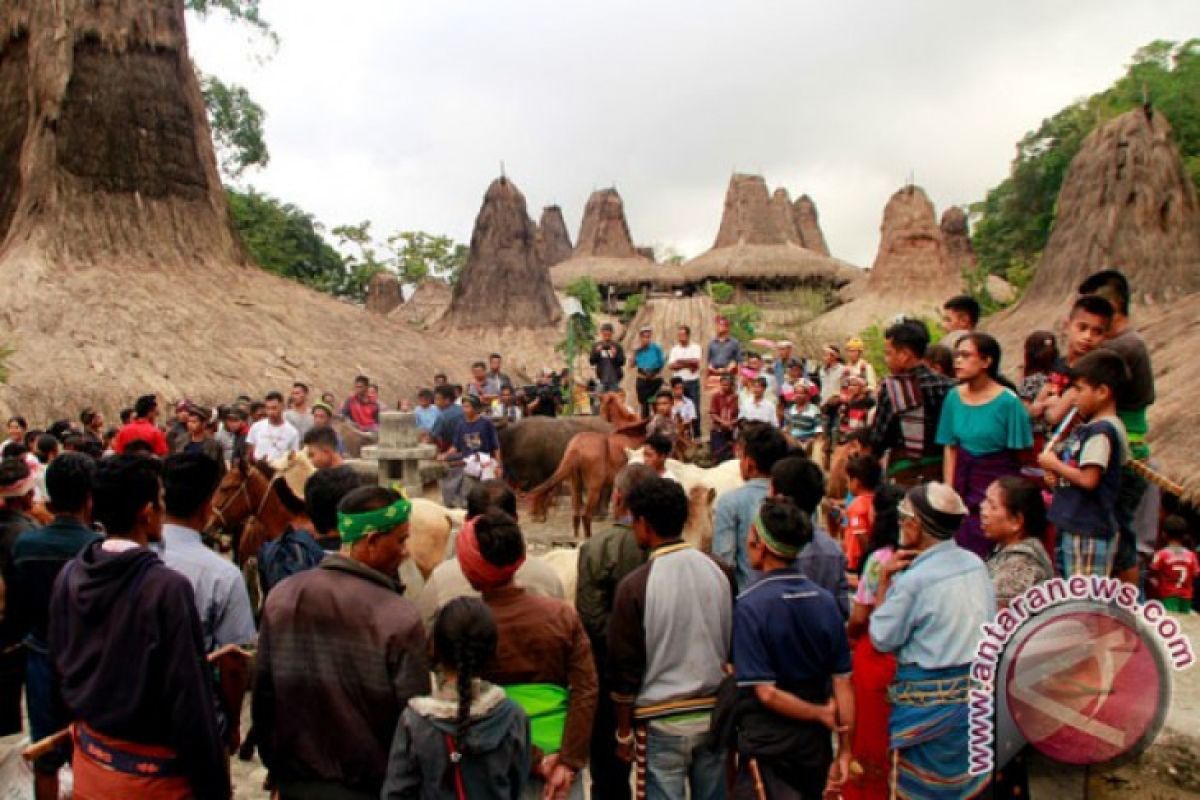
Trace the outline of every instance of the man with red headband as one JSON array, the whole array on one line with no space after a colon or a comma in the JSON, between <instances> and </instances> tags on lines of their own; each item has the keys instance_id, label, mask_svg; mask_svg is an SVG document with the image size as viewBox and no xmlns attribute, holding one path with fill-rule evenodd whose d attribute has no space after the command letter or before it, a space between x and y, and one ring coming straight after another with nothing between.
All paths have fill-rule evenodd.
<instances>
[{"instance_id":1,"label":"man with red headband","mask_svg":"<svg viewBox=\"0 0 1200 800\"><path fill-rule=\"evenodd\" d=\"M532 739L535 749L533 791L556 797L583 798L583 786L577 775L587 763L593 719L597 701L597 678L589 641L575 609L564 601L532 595L514 584L514 576L525 560L525 541L514 518L492 507L463 527L457 539L457 558L469 582L482 596L492 613L499 632L499 645L494 659L484 668L481 677L503 687L510 698L522 706L530 718Z\"/></svg>"},{"instance_id":2,"label":"man with red headband","mask_svg":"<svg viewBox=\"0 0 1200 800\"><path fill-rule=\"evenodd\" d=\"M317 566L280 582L269 594L262 616L252 710L254 727L260 737L260 751L282 798L379 796L386 773L391 741L398 721L410 698L430 693L430 682L425 633L414 604L402 597L396 571L406 556L411 501L391 489L366 485L349 492L338 504L337 525L343 551L328 556Z\"/></svg>"}]
</instances>

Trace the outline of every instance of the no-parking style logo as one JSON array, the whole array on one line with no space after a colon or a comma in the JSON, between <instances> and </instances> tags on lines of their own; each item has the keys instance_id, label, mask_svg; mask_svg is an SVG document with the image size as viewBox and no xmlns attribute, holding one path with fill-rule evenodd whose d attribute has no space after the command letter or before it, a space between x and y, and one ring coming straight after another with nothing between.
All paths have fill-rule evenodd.
<instances>
[{"instance_id":1,"label":"no-parking style logo","mask_svg":"<svg viewBox=\"0 0 1200 800\"><path fill-rule=\"evenodd\" d=\"M1136 588L1111 578L1076 576L1038 584L1016 598L984 627L971 672L969 766L971 774L985 774L1003 766L1028 743L1055 761L1077 765L1099 764L1141 752L1158 736L1170 706L1172 670L1184 670L1196 663L1192 645L1158 601L1139 604Z\"/></svg>"}]
</instances>

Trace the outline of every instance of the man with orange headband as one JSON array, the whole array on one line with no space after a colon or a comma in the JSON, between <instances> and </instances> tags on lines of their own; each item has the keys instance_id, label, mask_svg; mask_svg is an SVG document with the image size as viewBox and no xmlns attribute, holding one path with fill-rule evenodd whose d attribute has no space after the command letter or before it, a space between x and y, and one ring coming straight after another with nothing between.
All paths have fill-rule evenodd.
<instances>
[{"instance_id":1,"label":"man with orange headband","mask_svg":"<svg viewBox=\"0 0 1200 800\"><path fill-rule=\"evenodd\" d=\"M514 576L525 560L525 541L515 520L499 508L491 508L466 523L457 538L457 557L465 576L491 610L499 632L499 645L494 659L484 667L481 677L503 687L509 698L521 705L530 718L534 754L532 792L581 800L585 794L578 773L587 763L593 719L597 702L597 678L589 641L575 609L564 601L534 595L514 584Z\"/></svg>"},{"instance_id":2,"label":"man with orange headband","mask_svg":"<svg viewBox=\"0 0 1200 800\"><path fill-rule=\"evenodd\" d=\"M337 527L343 550L327 557L318 566L281 581L269 594L262 617L252 711L254 726L260 737L260 752L283 798L379 796L386 773L390 745L397 722L409 699L431 691L425 633L415 606L402 596L396 573L405 557L412 503L402 495L385 487L365 486L351 491L339 502Z\"/></svg>"}]
</instances>

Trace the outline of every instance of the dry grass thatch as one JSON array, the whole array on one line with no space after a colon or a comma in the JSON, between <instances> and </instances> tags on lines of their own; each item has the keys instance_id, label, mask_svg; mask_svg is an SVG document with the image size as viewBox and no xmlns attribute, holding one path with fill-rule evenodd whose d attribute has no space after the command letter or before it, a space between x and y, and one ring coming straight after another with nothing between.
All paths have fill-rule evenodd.
<instances>
[{"instance_id":1,"label":"dry grass thatch","mask_svg":"<svg viewBox=\"0 0 1200 800\"><path fill-rule=\"evenodd\" d=\"M450 306L442 320L442 325L471 329L498 328L542 328L555 326L563 315L555 297L547 268L539 256L536 246L536 227L528 215L524 196L510 179L501 176L489 186L475 223L468 260L455 286Z\"/></svg>"},{"instance_id":2,"label":"dry grass thatch","mask_svg":"<svg viewBox=\"0 0 1200 800\"><path fill-rule=\"evenodd\" d=\"M974 269L977 264L970 236L968 219L965 211L961 207L951 206L943 212L940 224L941 231L951 265L961 274Z\"/></svg>"},{"instance_id":3,"label":"dry grass thatch","mask_svg":"<svg viewBox=\"0 0 1200 800\"><path fill-rule=\"evenodd\" d=\"M852 289L855 299L830 311L813 322L817 328L837 335L857 333L873 324L903 313L921 316L936 315L943 301L961 290L962 276L951 262L932 204L921 188L909 185L900 189L890 199L883 213L880 244L874 264L864 283Z\"/></svg>"},{"instance_id":4,"label":"dry grass thatch","mask_svg":"<svg viewBox=\"0 0 1200 800\"><path fill-rule=\"evenodd\" d=\"M805 248L826 256L831 254L819 222L819 216L815 203L808 195L804 194L795 201L792 208L794 224L800 237L800 244Z\"/></svg>"},{"instance_id":5,"label":"dry grass thatch","mask_svg":"<svg viewBox=\"0 0 1200 800\"><path fill-rule=\"evenodd\" d=\"M417 286L408 301L394 310L391 317L410 324L421 326L431 325L438 321L449 307L453 290L448 283L440 279L428 278Z\"/></svg>"},{"instance_id":6,"label":"dry grass thatch","mask_svg":"<svg viewBox=\"0 0 1200 800\"><path fill-rule=\"evenodd\" d=\"M1191 502L1200 502L1200 467L1194 455L1200 450L1200 430L1192 407L1194 387L1200 382L1200 364L1195 355L1200 345L1200 326L1196 321L1196 309L1200 307L1200 206L1193 183L1187 175L1168 121L1160 114L1134 110L1110 121L1088 135L1070 167L1059 198L1057 220L1035 276L1017 305L987 320L984 327L999 338L1006 352L1018 354L1024 337L1035 328L1061 328L1079 283L1090 273L1111 266L1120 267L1130 279L1136 302L1132 319L1147 341L1155 370L1157 401L1151 408L1149 440L1165 474L1182 484ZM1018 358L1007 359L1009 371L1018 367Z\"/></svg>"},{"instance_id":7,"label":"dry grass thatch","mask_svg":"<svg viewBox=\"0 0 1200 800\"><path fill-rule=\"evenodd\" d=\"M709 279L734 282L755 281L801 284L807 283L828 285L838 287L849 283L859 276L861 271L849 263L819 254L793 244L757 245L742 244L713 249L685 263L681 268L687 281L699 283Z\"/></svg>"},{"instance_id":8,"label":"dry grass thatch","mask_svg":"<svg viewBox=\"0 0 1200 800\"><path fill-rule=\"evenodd\" d=\"M378 314L388 314L403 303L403 297L402 288L398 277L395 273L385 270L374 275L368 285L365 306L368 311Z\"/></svg>"},{"instance_id":9,"label":"dry grass thatch","mask_svg":"<svg viewBox=\"0 0 1200 800\"><path fill-rule=\"evenodd\" d=\"M624 210L623 201L615 187L595 191L590 195L586 204L574 252L575 257L632 258L640 257L632 239Z\"/></svg>"},{"instance_id":10,"label":"dry grass thatch","mask_svg":"<svg viewBox=\"0 0 1200 800\"><path fill-rule=\"evenodd\" d=\"M657 264L641 257L631 258L575 257L551 268L551 279L556 290L564 290L574 281L582 277L591 277L599 286L611 286L627 290L636 290L647 285L654 289L670 290L685 284L684 274L678 266Z\"/></svg>"},{"instance_id":11,"label":"dry grass thatch","mask_svg":"<svg viewBox=\"0 0 1200 800\"><path fill-rule=\"evenodd\" d=\"M742 245L777 245L793 241L796 235L794 224L783 215L776 213L767 184L761 175L733 174L726 193L720 226L713 248L718 249Z\"/></svg>"},{"instance_id":12,"label":"dry grass thatch","mask_svg":"<svg viewBox=\"0 0 1200 800\"><path fill-rule=\"evenodd\" d=\"M548 266L552 266L570 258L573 253L573 248L560 206L555 205L544 207L537 229L537 245L540 258Z\"/></svg>"}]
</instances>

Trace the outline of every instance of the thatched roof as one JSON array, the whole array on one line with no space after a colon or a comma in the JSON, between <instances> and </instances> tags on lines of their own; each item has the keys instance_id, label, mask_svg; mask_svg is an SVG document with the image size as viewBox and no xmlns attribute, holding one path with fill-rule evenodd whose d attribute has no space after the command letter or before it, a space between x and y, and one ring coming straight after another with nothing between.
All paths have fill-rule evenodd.
<instances>
[{"instance_id":1,"label":"thatched roof","mask_svg":"<svg viewBox=\"0 0 1200 800\"><path fill-rule=\"evenodd\" d=\"M827 284L836 287L847 284L859 276L861 270L849 263L813 252L797 245L785 243L770 245L754 245L742 244L712 249L682 265L682 272L687 281L698 283L707 280L734 281L793 281L797 283Z\"/></svg>"},{"instance_id":2,"label":"thatched roof","mask_svg":"<svg viewBox=\"0 0 1200 800\"><path fill-rule=\"evenodd\" d=\"M599 285L635 290L646 284L665 289L677 288L685 283L683 272L677 265L660 265L643 258L576 257L552 267L550 271L553 285L558 290L563 290L579 277L591 277Z\"/></svg>"},{"instance_id":3,"label":"thatched roof","mask_svg":"<svg viewBox=\"0 0 1200 800\"><path fill-rule=\"evenodd\" d=\"M620 195L614 187L595 191L591 194L586 204L574 253L576 257L633 258L639 256L632 239Z\"/></svg>"},{"instance_id":4,"label":"thatched roof","mask_svg":"<svg viewBox=\"0 0 1200 800\"><path fill-rule=\"evenodd\" d=\"M717 249L739 245L774 245L794 242L796 235L794 224L788 224L785 217L775 212L770 193L763 177L757 175L735 174L731 176L726 195L721 223L713 248Z\"/></svg>"},{"instance_id":5,"label":"thatched roof","mask_svg":"<svg viewBox=\"0 0 1200 800\"><path fill-rule=\"evenodd\" d=\"M785 241L802 247L802 241L800 233L796 225L792 202L786 189L782 187L777 187L771 196L771 212L775 218L775 222L778 229L783 232Z\"/></svg>"},{"instance_id":6,"label":"thatched roof","mask_svg":"<svg viewBox=\"0 0 1200 800\"><path fill-rule=\"evenodd\" d=\"M943 212L940 224L940 228L950 261L954 268L961 274L974 269L977 263L970 236L968 219L966 213L961 207L951 206Z\"/></svg>"},{"instance_id":7,"label":"thatched roof","mask_svg":"<svg viewBox=\"0 0 1200 800\"><path fill-rule=\"evenodd\" d=\"M1200 431L1193 408L1194 387L1200 383L1200 362L1194 357L1200 342L1196 311L1200 306L1200 206L1194 186L1184 166L1169 123L1161 114L1134 110L1099 127L1086 138L1070 166L1058 200L1056 221L1035 276L1016 306L985 321L984 328L998 337L1007 353L1018 354L1024 337L1035 328L1060 329L1078 285L1087 275L1107 267L1119 267L1129 278L1135 299L1132 320L1147 341L1155 372L1157 400L1150 410L1150 441L1157 462L1170 478L1183 484L1192 503L1200 502ZM1018 357L1005 359L1010 370L1017 366Z\"/></svg>"},{"instance_id":8,"label":"thatched roof","mask_svg":"<svg viewBox=\"0 0 1200 800\"><path fill-rule=\"evenodd\" d=\"M818 328L836 334L855 334L875 323L902 313L923 316L937 316L942 302L962 289L962 276L951 262L931 202L920 187L908 185L894 193L884 210L879 248L871 271L863 284L854 288L855 299L824 314L812 323Z\"/></svg>"},{"instance_id":9,"label":"thatched roof","mask_svg":"<svg viewBox=\"0 0 1200 800\"><path fill-rule=\"evenodd\" d=\"M385 269L373 276L368 284L365 302L365 306L368 311L378 314L387 314L403 303L403 294L398 275Z\"/></svg>"},{"instance_id":10,"label":"thatched roof","mask_svg":"<svg viewBox=\"0 0 1200 800\"><path fill-rule=\"evenodd\" d=\"M831 254L819 223L819 215L815 203L806 193L795 200L792 208L794 224L800 236L800 244L805 248L826 256Z\"/></svg>"},{"instance_id":11,"label":"thatched roof","mask_svg":"<svg viewBox=\"0 0 1200 800\"><path fill-rule=\"evenodd\" d=\"M528 215L524 196L508 178L501 176L489 186L476 221L467 262L455 286L451 304L441 323L467 328L541 328L555 325L561 317L561 309L555 297L547 268L539 256L536 246L536 227Z\"/></svg>"},{"instance_id":12,"label":"thatched roof","mask_svg":"<svg viewBox=\"0 0 1200 800\"><path fill-rule=\"evenodd\" d=\"M452 298L452 287L443 280L435 278L427 278L418 285L409 299L391 313L390 317L409 323L421 325L429 325L439 320L448 308Z\"/></svg>"},{"instance_id":13,"label":"thatched roof","mask_svg":"<svg viewBox=\"0 0 1200 800\"><path fill-rule=\"evenodd\" d=\"M573 253L573 248L560 206L552 205L544 208L537 229L537 243L539 255L544 263L548 266L553 266L571 257Z\"/></svg>"}]
</instances>

